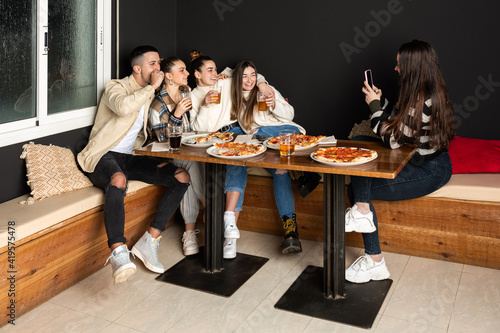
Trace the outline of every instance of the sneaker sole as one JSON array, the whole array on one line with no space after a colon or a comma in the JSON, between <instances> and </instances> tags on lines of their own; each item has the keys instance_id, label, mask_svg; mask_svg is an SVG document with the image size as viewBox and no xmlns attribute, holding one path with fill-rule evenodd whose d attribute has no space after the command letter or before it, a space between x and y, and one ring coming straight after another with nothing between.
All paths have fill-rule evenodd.
<instances>
[{"instance_id":1,"label":"sneaker sole","mask_svg":"<svg viewBox=\"0 0 500 333\"><path fill-rule=\"evenodd\" d=\"M122 269L118 271L113 274L114 282L115 284L119 284L127 281L128 278L136 273L136 268L134 264L130 265L130 264L123 266Z\"/></svg>"},{"instance_id":2,"label":"sneaker sole","mask_svg":"<svg viewBox=\"0 0 500 333\"><path fill-rule=\"evenodd\" d=\"M368 282L373 280L374 281L378 281L388 279L390 276L390 274L386 276L388 277L373 277L367 280L363 279L364 280L358 280L350 279L347 277L346 276L346 280L352 283L368 283Z\"/></svg>"},{"instance_id":3,"label":"sneaker sole","mask_svg":"<svg viewBox=\"0 0 500 333\"><path fill-rule=\"evenodd\" d=\"M236 257L236 253L226 254L225 252L223 255L223 259L234 259Z\"/></svg>"},{"instance_id":4,"label":"sneaker sole","mask_svg":"<svg viewBox=\"0 0 500 333\"><path fill-rule=\"evenodd\" d=\"M233 239L238 239L240 238L240 234L239 231L228 231L230 232L225 232L224 234L224 238Z\"/></svg>"},{"instance_id":5,"label":"sneaker sole","mask_svg":"<svg viewBox=\"0 0 500 333\"><path fill-rule=\"evenodd\" d=\"M149 263L139 251L134 247L133 247L131 251L134 255L140 259L148 269L156 273L164 273L164 270Z\"/></svg>"},{"instance_id":6,"label":"sneaker sole","mask_svg":"<svg viewBox=\"0 0 500 333\"><path fill-rule=\"evenodd\" d=\"M294 254L301 253L302 251L301 244L299 240L295 239L288 239L284 240L281 247L282 247L282 253L285 254Z\"/></svg>"},{"instance_id":7,"label":"sneaker sole","mask_svg":"<svg viewBox=\"0 0 500 333\"><path fill-rule=\"evenodd\" d=\"M184 250L184 255L186 256L193 255L199 253L199 248L195 248L197 249L188 250Z\"/></svg>"}]
</instances>

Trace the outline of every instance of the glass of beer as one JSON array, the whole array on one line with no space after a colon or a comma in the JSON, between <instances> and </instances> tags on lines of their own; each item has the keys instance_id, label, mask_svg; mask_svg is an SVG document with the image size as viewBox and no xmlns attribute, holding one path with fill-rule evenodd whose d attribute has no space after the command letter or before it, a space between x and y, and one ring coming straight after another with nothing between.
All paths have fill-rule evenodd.
<instances>
[{"instance_id":1,"label":"glass of beer","mask_svg":"<svg viewBox=\"0 0 500 333\"><path fill-rule=\"evenodd\" d=\"M211 104L220 104L221 96L222 86L215 85L211 87L210 90L215 92L218 95L210 97L212 98Z\"/></svg>"},{"instance_id":2,"label":"glass of beer","mask_svg":"<svg viewBox=\"0 0 500 333\"><path fill-rule=\"evenodd\" d=\"M279 130L280 146L280 156L284 157L293 156L295 153L295 148L296 140L295 131L290 129Z\"/></svg>"},{"instance_id":3,"label":"glass of beer","mask_svg":"<svg viewBox=\"0 0 500 333\"><path fill-rule=\"evenodd\" d=\"M258 110L261 111L268 111L268 107L266 101L266 97L263 93L259 92L257 94Z\"/></svg>"},{"instance_id":4,"label":"glass of beer","mask_svg":"<svg viewBox=\"0 0 500 333\"><path fill-rule=\"evenodd\" d=\"M172 152L179 151L180 149L182 135L183 129L182 125L175 125L169 124L167 128L168 135L170 147L170 151Z\"/></svg>"}]
</instances>

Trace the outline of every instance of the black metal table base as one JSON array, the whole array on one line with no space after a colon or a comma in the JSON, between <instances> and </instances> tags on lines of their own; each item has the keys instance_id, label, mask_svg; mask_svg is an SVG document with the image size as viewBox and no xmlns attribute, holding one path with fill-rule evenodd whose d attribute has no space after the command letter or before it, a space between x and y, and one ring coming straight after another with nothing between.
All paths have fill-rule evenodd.
<instances>
[{"instance_id":1,"label":"black metal table base","mask_svg":"<svg viewBox=\"0 0 500 333\"><path fill-rule=\"evenodd\" d=\"M156 280L170 283L181 286L222 296L229 297L235 292L256 272L270 259L261 257L241 253L237 253L236 259L223 260L223 268L219 271L215 272L211 272L204 269L204 247L201 247L199 253L185 258L156 278Z\"/></svg>"},{"instance_id":2,"label":"black metal table base","mask_svg":"<svg viewBox=\"0 0 500 333\"><path fill-rule=\"evenodd\" d=\"M323 288L323 268L315 266L308 266L276 304L275 307L280 309L307 315L314 317L333 321L368 329L372 327L377 315L390 288L393 280L372 281L368 283L361 284L357 284L346 282L344 288L345 294L345 298L334 299L326 297Z\"/></svg>"}]
</instances>

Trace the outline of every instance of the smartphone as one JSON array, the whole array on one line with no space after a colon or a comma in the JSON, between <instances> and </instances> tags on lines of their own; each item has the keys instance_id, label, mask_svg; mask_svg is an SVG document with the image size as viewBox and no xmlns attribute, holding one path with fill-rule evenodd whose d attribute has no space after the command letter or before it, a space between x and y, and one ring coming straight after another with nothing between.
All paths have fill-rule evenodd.
<instances>
[{"instance_id":1,"label":"smartphone","mask_svg":"<svg viewBox=\"0 0 500 333\"><path fill-rule=\"evenodd\" d=\"M373 80L372 73L371 69L367 69L369 70L365 70L364 75L365 75L365 79L369 86L373 88Z\"/></svg>"}]
</instances>

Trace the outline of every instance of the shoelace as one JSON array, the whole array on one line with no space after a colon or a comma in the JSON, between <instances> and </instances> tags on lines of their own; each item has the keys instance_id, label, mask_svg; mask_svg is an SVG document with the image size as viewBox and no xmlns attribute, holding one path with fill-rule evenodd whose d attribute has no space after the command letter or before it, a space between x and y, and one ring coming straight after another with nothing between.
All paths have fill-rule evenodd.
<instances>
[{"instance_id":1,"label":"shoelace","mask_svg":"<svg viewBox=\"0 0 500 333\"><path fill-rule=\"evenodd\" d=\"M196 229L191 232L186 232L185 236L183 236L182 241L185 242L188 238L195 237L196 237L196 233L197 234L201 231L198 229Z\"/></svg>"},{"instance_id":2,"label":"shoelace","mask_svg":"<svg viewBox=\"0 0 500 333\"><path fill-rule=\"evenodd\" d=\"M104 265L105 267L109 261L113 256L112 252L111 254L107 259ZM135 256L134 253L130 251L127 249L128 254L131 254L135 260Z\"/></svg>"},{"instance_id":3,"label":"shoelace","mask_svg":"<svg viewBox=\"0 0 500 333\"><path fill-rule=\"evenodd\" d=\"M361 269L362 264L364 264L361 262L366 261L366 260L365 256L360 256L362 257L357 258L353 264L351 266L352 268L357 270Z\"/></svg>"},{"instance_id":4,"label":"shoelace","mask_svg":"<svg viewBox=\"0 0 500 333\"><path fill-rule=\"evenodd\" d=\"M290 218L285 221L285 225L284 227L285 231L287 234L293 232L294 230L294 223L293 219Z\"/></svg>"}]
</instances>

